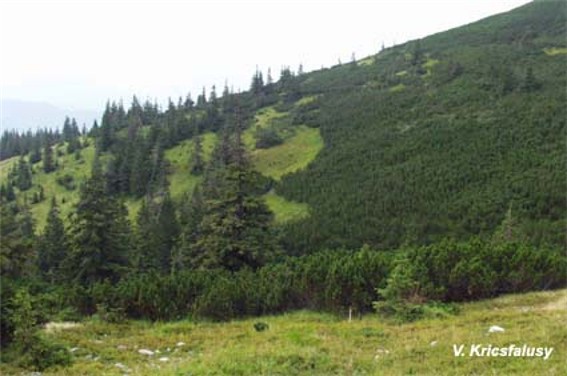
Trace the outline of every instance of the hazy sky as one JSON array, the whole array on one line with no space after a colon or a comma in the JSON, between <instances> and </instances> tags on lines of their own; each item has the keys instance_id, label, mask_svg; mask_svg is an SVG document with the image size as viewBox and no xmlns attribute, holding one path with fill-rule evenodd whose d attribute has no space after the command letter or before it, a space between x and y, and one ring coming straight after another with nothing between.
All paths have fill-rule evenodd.
<instances>
[{"instance_id":1,"label":"hazy sky","mask_svg":"<svg viewBox=\"0 0 567 376\"><path fill-rule=\"evenodd\" d=\"M194 100L204 85L208 91L214 83L220 93L226 80L235 89L246 89L257 66L264 72L270 67L276 80L282 65L288 65L295 70L301 62L306 71L336 64L338 60L349 61L353 52L360 58L378 52L383 42L386 47L475 21L490 15L506 11L529 2L525 0L453 0L301 1L107 1L21 1L0 0L0 93L2 97L47 102L69 108L102 109L106 100L123 98L127 104L135 92L141 99L156 98L162 103L170 96L176 98L191 91Z\"/></svg>"}]
</instances>

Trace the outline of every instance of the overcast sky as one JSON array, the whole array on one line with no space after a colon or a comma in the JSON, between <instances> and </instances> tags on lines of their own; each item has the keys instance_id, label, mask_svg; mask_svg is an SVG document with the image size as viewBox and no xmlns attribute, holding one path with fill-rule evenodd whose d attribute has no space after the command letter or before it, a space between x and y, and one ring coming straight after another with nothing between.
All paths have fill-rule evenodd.
<instances>
[{"instance_id":1,"label":"overcast sky","mask_svg":"<svg viewBox=\"0 0 567 376\"><path fill-rule=\"evenodd\" d=\"M21 1L0 0L0 88L2 97L46 102L73 109L102 109L106 100L123 98L129 104L132 94L165 102L169 96L176 98L190 91L194 99L205 85L208 91L214 83L220 93L226 80L235 89L246 89L257 66L264 72L271 66L274 78L278 77L281 65L287 65L295 70L301 62L306 71L336 64L338 60L349 61L353 51L357 59L378 52L382 44L387 47L475 21L526 4L528 0L456 0L300 1L104 1Z\"/></svg>"}]
</instances>

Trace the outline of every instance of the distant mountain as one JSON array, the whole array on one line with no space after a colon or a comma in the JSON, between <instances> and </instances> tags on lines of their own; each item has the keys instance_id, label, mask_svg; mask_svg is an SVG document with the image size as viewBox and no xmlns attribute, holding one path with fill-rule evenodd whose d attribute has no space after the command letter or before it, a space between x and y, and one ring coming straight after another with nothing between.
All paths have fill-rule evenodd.
<instances>
[{"instance_id":1,"label":"distant mountain","mask_svg":"<svg viewBox=\"0 0 567 376\"><path fill-rule=\"evenodd\" d=\"M61 128L66 116L75 118L81 128L84 123L89 128L95 119L100 119L101 114L97 111L87 110L71 110L58 107L48 103L42 102L28 101L12 99L1 99L1 106L0 117L2 130L7 130L16 129L21 131L34 130L40 128Z\"/></svg>"}]
</instances>

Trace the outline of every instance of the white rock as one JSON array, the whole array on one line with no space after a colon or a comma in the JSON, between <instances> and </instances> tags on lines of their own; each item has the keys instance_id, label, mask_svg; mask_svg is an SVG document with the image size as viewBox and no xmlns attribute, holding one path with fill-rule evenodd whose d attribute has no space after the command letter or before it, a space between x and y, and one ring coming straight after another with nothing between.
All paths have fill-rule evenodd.
<instances>
[{"instance_id":1,"label":"white rock","mask_svg":"<svg viewBox=\"0 0 567 376\"><path fill-rule=\"evenodd\" d=\"M74 322L50 322L44 325L44 327L47 332L52 332L60 330L70 329L78 327L82 325L82 324Z\"/></svg>"},{"instance_id":2,"label":"white rock","mask_svg":"<svg viewBox=\"0 0 567 376\"><path fill-rule=\"evenodd\" d=\"M169 358L167 357L163 357L159 358L160 363L161 362L165 362L169 361Z\"/></svg>"},{"instance_id":3,"label":"white rock","mask_svg":"<svg viewBox=\"0 0 567 376\"><path fill-rule=\"evenodd\" d=\"M179 342L175 345L178 347L184 346L186 344L183 342Z\"/></svg>"},{"instance_id":4,"label":"white rock","mask_svg":"<svg viewBox=\"0 0 567 376\"><path fill-rule=\"evenodd\" d=\"M138 354L139 353L143 355L153 356L154 354L154 352L150 350L145 349L142 349L138 350Z\"/></svg>"},{"instance_id":5,"label":"white rock","mask_svg":"<svg viewBox=\"0 0 567 376\"><path fill-rule=\"evenodd\" d=\"M378 348L376 351L376 355L374 356L374 360L378 360L382 357L389 354L390 352L389 350L385 349Z\"/></svg>"},{"instance_id":6,"label":"white rock","mask_svg":"<svg viewBox=\"0 0 567 376\"><path fill-rule=\"evenodd\" d=\"M116 367L121 369L124 370L128 369L124 364L120 363L116 363L115 366Z\"/></svg>"},{"instance_id":7,"label":"white rock","mask_svg":"<svg viewBox=\"0 0 567 376\"><path fill-rule=\"evenodd\" d=\"M69 350L71 353L77 352L75 351L79 350L79 347L74 347Z\"/></svg>"},{"instance_id":8,"label":"white rock","mask_svg":"<svg viewBox=\"0 0 567 376\"><path fill-rule=\"evenodd\" d=\"M161 352L159 351L161 350L157 349L156 348L155 353L159 354Z\"/></svg>"},{"instance_id":9,"label":"white rock","mask_svg":"<svg viewBox=\"0 0 567 376\"><path fill-rule=\"evenodd\" d=\"M494 325L489 328L488 333L504 332L505 330L505 329L499 326Z\"/></svg>"},{"instance_id":10,"label":"white rock","mask_svg":"<svg viewBox=\"0 0 567 376\"><path fill-rule=\"evenodd\" d=\"M168 352L172 351L171 350L169 347L165 350Z\"/></svg>"},{"instance_id":11,"label":"white rock","mask_svg":"<svg viewBox=\"0 0 567 376\"><path fill-rule=\"evenodd\" d=\"M431 345L432 347L437 345L438 341L433 341L430 343L430 347Z\"/></svg>"},{"instance_id":12,"label":"white rock","mask_svg":"<svg viewBox=\"0 0 567 376\"><path fill-rule=\"evenodd\" d=\"M123 345L118 345L117 348L119 350L126 350L127 348L127 346Z\"/></svg>"}]
</instances>

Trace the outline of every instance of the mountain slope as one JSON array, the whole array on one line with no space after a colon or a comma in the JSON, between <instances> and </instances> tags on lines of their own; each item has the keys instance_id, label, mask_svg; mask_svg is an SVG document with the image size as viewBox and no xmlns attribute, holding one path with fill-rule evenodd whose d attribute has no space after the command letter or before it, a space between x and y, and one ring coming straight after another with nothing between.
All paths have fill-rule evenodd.
<instances>
[{"instance_id":1,"label":"mountain slope","mask_svg":"<svg viewBox=\"0 0 567 376\"><path fill-rule=\"evenodd\" d=\"M294 89L275 93L275 100L252 110L250 124L243 137L255 166L264 175L272 179L272 189L265 197L283 230L285 247L289 253L302 253L328 247L359 247L364 243L381 248L394 248L404 244L428 244L445 237L464 239L474 235L491 236L509 212L522 239L537 243L564 244L567 179L564 166L567 73L566 6L563 2L532 2L513 11L420 40L389 48L359 61L305 74L286 76L286 85ZM66 202L61 209L67 214L78 196L55 183L56 176L72 175L78 187L90 168L91 147L84 154L84 162L72 160L72 155L60 156L63 168L46 176L36 165L33 191L43 184L48 198L53 193ZM164 152L170 163L168 180L173 197L178 200L201 179L188 173L193 147L190 137ZM266 129L275 130L284 143L263 149L255 147L256 133ZM49 200L31 206L40 229L45 220ZM213 132L205 135L205 148L209 153L217 137ZM132 220L141 201L129 198L128 202ZM1 163L2 175L14 163L13 159ZM254 98L253 92L242 93L242 98Z\"/></svg>"},{"instance_id":2,"label":"mountain slope","mask_svg":"<svg viewBox=\"0 0 567 376\"><path fill-rule=\"evenodd\" d=\"M361 64L349 64L306 75L301 80L302 93L318 96L319 115L317 119L326 146L318 159L303 172L284 179L277 191L288 198L308 203L314 209L310 218L288 229L289 248L305 250L339 246L356 247L364 243L384 247L395 247L405 243L429 243L446 236L461 238L479 234L489 236L503 220L510 208L524 235L536 242L563 243L566 178L564 166L566 59L565 50L566 6L559 2L535 2L505 14L492 17L474 24L385 50Z\"/></svg>"}]
</instances>

